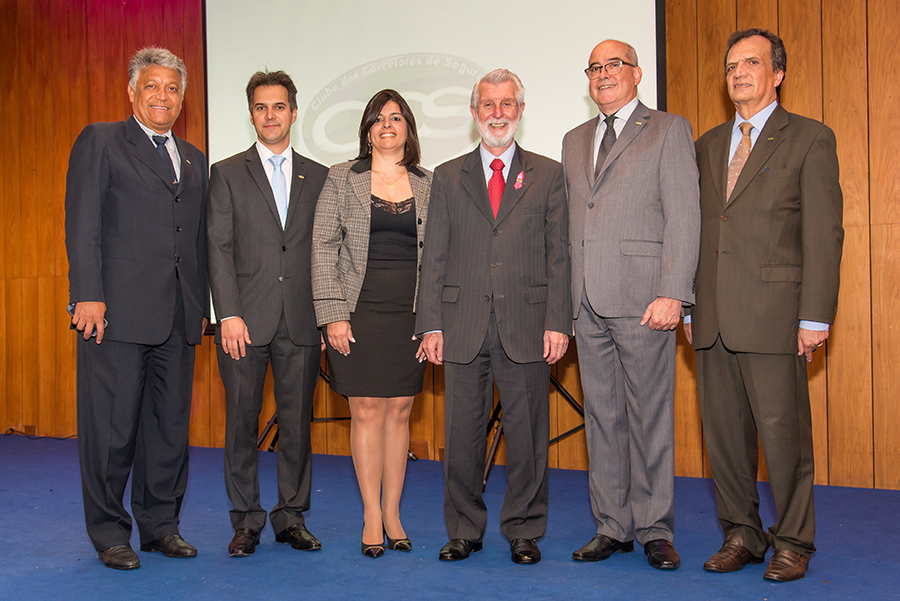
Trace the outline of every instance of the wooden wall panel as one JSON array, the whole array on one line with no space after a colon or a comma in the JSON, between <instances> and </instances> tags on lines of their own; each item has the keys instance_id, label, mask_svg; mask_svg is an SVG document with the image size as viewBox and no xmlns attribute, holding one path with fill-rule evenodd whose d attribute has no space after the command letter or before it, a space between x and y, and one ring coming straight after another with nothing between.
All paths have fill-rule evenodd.
<instances>
[{"instance_id":1,"label":"wooden wall panel","mask_svg":"<svg viewBox=\"0 0 900 601\"><path fill-rule=\"evenodd\" d=\"M756 26L776 30L788 45L788 69L782 101L788 110L823 120L837 133L845 207L846 237L839 314L828 342L810 367L818 483L900 488L900 413L893 352L900 342L891 321L900 306L900 165L900 124L885 107L900 101L900 65L893 57L899 21L894 0L849 0L845 3L786 0L666 0L668 110L689 118L696 137L734 115L725 89L722 61L726 37L735 29ZM68 153L75 138L86 123L123 119L132 112L125 93L127 61L136 49L147 44L164 45L186 60L189 76L183 110L174 131L202 149L206 143L205 85L202 0L68 0L6 0L0 3L0 87L17 93L0 95L0 112L17 116L16 127L0 128L0 146L10 159L1 162L0 208L4 223L0 236L0 429L36 426L38 434L67 436L75 433L75 340L63 310L67 296L63 208ZM678 475L708 477L697 405L693 353L679 333L675 409L676 468ZM221 447L224 441L224 397L212 341L198 348L191 429L191 443ZM411 439L426 444L425 458L439 459L444 445L444 369L428 366L424 392L416 399L411 420ZM313 424L314 451L349 455L349 422L339 421ZM581 469L588 467L583 432L558 443L550 452L558 467ZM320 382L313 409L316 417L349 416L347 402ZM559 434L582 421L555 392L551 392L551 428ZM580 402L581 398L575 345L553 373ZM275 409L269 380L261 422Z\"/></svg>"},{"instance_id":2,"label":"wooden wall panel","mask_svg":"<svg viewBox=\"0 0 900 601\"><path fill-rule=\"evenodd\" d=\"M874 486L880 488L900 489L900 437L897 432L900 421L900 379L898 375L897 350L900 346L900 332L895 323L900 303L900 224L874 225L871 231L872 265L872 312L874 360L873 365L874 399Z\"/></svg>"}]
</instances>

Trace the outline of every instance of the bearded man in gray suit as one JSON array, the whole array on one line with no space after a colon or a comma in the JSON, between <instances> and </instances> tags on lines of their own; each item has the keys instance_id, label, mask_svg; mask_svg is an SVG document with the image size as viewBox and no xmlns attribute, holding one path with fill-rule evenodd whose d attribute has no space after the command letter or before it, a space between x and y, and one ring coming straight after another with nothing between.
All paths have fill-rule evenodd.
<instances>
[{"instance_id":1,"label":"bearded man in gray suit","mask_svg":"<svg viewBox=\"0 0 900 601\"><path fill-rule=\"evenodd\" d=\"M460 561L481 548L488 514L481 494L486 452L486 427L491 410L493 382L497 385L502 405L507 455L507 489L501 514L501 531L510 542L512 561L522 564L536 564L541 557L536 541L546 530L548 497L549 387L550 366L565 354L571 329L566 206L561 164L521 149L513 140L524 109L524 89L517 75L500 68L485 75L473 88L470 108L482 136L481 144L473 152L438 166L434 174L420 284L416 331L424 334L423 348L430 362L445 365L445 520L450 540L440 551L440 560Z\"/></svg>"},{"instance_id":2,"label":"bearded man in gray suit","mask_svg":"<svg viewBox=\"0 0 900 601\"><path fill-rule=\"evenodd\" d=\"M590 496L599 530L589 543L572 554L576 561L606 560L614 552L632 552L635 538L642 543L650 565L660 569L676 569L681 561L673 545L674 511L674 428L675 331L684 304L693 303L692 281L697 262L699 238L699 191L691 128L684 118L647 108L636 97L642 74L633 46L609 39L594 47L588 62L589 93L603 114L571 130L563 140L563 161L568 195L572 269L572 294L576 339L585 405L586 433L590 464Z\"/></svg>"},{"instance_id":3,"label":"bearded man in gray suit","mask_svg":"<svg viewBox=\"0 0 900 601\"><path fill-rule=\"evenodd\" d=\"M231 519L235 534L227 551L235 558L253 554L267 517L261 506L257 473L257 435L267 368L271 362L279 427L278 502L269 515L278 542L288 543L297 550L313 551L322 546L306 528L303 512L309 509L311 492L311 454L310 425L313 399L323 345L314 314L310 277L312 228L316 202L327 176L327 168L291 150L290 129L297 116L296 86L284 71L254 73L246 89L251 118L259 140L249 149L211 166L208 207L208 228L210 285L219 325L216 335L218 364L226 396L225 481L232 504Z\"/></svg>"}]
</instances>

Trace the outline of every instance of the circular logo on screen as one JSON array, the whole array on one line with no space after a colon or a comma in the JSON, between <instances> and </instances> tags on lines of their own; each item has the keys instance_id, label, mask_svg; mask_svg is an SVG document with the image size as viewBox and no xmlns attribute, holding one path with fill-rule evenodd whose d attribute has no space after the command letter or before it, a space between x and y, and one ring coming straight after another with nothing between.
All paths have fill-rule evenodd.
<instances>
[{"instance_id":1,"label":"circular logo on screen","mask_svg":"<svg viewBox=\"0 0 900 601\"><path fill-rule=\"evenodd\" d=\"M479 137L469 110L470 90L486 70L473 63L452 55L425 53L415 53L380 59L357 67L337 78L316 94L303 116L302 129L305 144L316 159L329 166L356 157L359 151L358 129L364 108L371 97L380 90L388 88L396 90L406 99L415 115L422 153L422 164L431 166L439 164L473 148Z\"/></svg>"}]
</instances>

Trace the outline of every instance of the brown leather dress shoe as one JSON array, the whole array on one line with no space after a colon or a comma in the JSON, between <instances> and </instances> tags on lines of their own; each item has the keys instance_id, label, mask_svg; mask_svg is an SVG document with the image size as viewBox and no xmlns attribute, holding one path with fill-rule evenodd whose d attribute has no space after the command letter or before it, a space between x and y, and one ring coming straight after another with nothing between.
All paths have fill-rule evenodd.
<instances>
[{"instance_id":1,"label":"brown leather dress shoe","mask_svg":"<svg viewBox=\"0 0 900 601\"><path fill-rule=\"evenodd\" d=\"M809 565L809 558L791 550L776 550L767 567L764 574L764 579L781 582L786 582L801 579L804 577Z\"/></svg>"},{"instance_id":2,"label":"brown leather dress shoe","mask_svg":"<svg viewBox=\"0 0 900 601\"><path fill-rule=\"evenodd\" d=\"M260 532L249 528L241 528L236 530L235 534L228 547L229 555L233 557L245 557L253 554L259 542Z\"/></svg>"},{"instance_id":3,"label":"brown leather dress shoe","mask_svg":"<svg viewBox=\"0 0 900 601\"><path fill-rule=\"evenodd\" d=\"M172 558L185 558L197 556L197 550L193 546L189 544L178 534L171 534L150 542L141 545L140 549L144 552L151 552L158 551L162 552L164 556Z\"/></svg>"},{"instance_id":4,"label":"brown leather dress shoe","mask_svg":"<svg viewBox=\"0 0 900 601\"><path fill-rule=\"evenodd\" d=\"M281 543L288 543L295 549L305 551L313 551L321 549L322 545L306 528L304 524L294 524L276 534L275 541Z\"/></svg>"},{"instance_id":5,"label":"brown leather dress shoe","mask_svg":"<svg viewBox=\"0 0 900 601\"><path fill-rule=\"evenodd\" d=\"M100 552L99 557L106 567L114 569L125 570L135 569L140 567L140 562L136 554L128 543L111 547Z\"/></svg>"},{"instance_id":6,"label":"brown leather dress shoe","mask_svg":"<svg viewBox=\"0 0 900 601\"><path fill-rule=\"evenodd\" d=\"M680 565L681 561L679 555L670 541L663 539L657 539L644 543L644 552L647 557L649 565L657 569L677 569Z\"/></svg>"},{"instance_id":7,"label":"brown leather dress shoe","mask_svg":"<svg viewBox=\"0 0 900 601\"><path fill-rule=\"evenodd\" d=\"M607 536L600 534L596 534L588 543L581 548L572 553L572 559L578 561L593 562L608 559L614 552L621 553L628 553L634 551L634 544L633 540L624 542L620 542Z\"/></svg>"},{"instance_id":8,"label":"brown leather dress shoe","mask_svg":"<svg viewBox=\"0 0 900 601\"><path fill-rule=\"evenodd\" d=\"M535 564L541 561L541 553L534 539L517 538L510 541L511 558L514 563L519 564Z\"/></svg>"},{"instance_id":9,"label":"brown leather dress shoe","mask_svg":"<svg viewBox=\"0 0 900 601\"><path fill-rule=\"evenodd\" d=\"M450 539L441 549L439 553L439 559L443 561L456 561L463 560L469 557L470 553L480 551L483 547L482 542L475 542L463 539Z\"/></svg>"},{"instance_id":10,"label":"brown leather dress shoe","mask_svg":"<svg viewBox=\"0 0 900 601\"><path fill-rule=\"evenodd\" d=\"M709 558L703 565L704 570L714 572L725 573L738 571L748 564L760 564L764 559L764 557L756 557L747 549L743 545L743 537L739 534L729 534L719 551Z\"/></svg>"}]
</instances>

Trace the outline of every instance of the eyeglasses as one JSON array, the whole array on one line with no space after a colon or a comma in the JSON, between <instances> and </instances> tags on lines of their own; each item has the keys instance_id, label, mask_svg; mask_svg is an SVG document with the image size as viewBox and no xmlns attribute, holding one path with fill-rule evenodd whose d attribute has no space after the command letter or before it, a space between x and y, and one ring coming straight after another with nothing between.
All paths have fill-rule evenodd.
<instances>
[{"instance_id":1,"label":"eyeglasses","mask_svg":"<svg viewBox=\"0 0 900 601\"><path fill-rule=\"evenodd\" d=\"M632 67L636 67L636 65L620 60L615 60L602 65L594 64L585 69L585 73L590 80L599 78L604 68L606 69L608 75L611 76L616 75L620 73L624 65Z\"/></svg>"}]
</instances>

